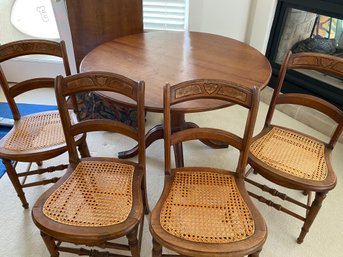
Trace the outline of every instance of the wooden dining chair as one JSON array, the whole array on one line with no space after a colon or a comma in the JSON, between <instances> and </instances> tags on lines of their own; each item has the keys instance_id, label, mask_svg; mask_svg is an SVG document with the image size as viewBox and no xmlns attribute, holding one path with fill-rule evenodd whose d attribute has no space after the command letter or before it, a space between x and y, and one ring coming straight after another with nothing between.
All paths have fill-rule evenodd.
<instances>
[{"instance_id":1,"label":"wooden dining chair","mask_svg":"<svg viewBox=\"0 0 343 257\"><path fill-rule=\"evenodd\" d=\"M14 125L7 135L0 140L0 157L7 171L7 173L21 201L24 208L28 208L28 204L23 189L29 187L48 184L49 183L55 183L59 177L49 178L40 178L43 173L66 169L67 165L61 165L42 168L42 162L60 155L68 150L65 142L60 117L58 111L53 111L43 112L22 116L19 111L16 102L16 97L26 92L41 88L54 87L54 78L34 78L25 80L10 86L0 65L0 81L2 89L12 113L14 121ZM8 43L0 46L0 64L8 60L22 56L38 54L42 55L59 57L63 62L65 73L69 76L70 70L64 42L56 42L45 40L28 39ZM76 139L81 155L86 156L90 155L85 140L85 136L79 135ZM28 167L26 171L18 171L16 167L19 162L28 162ZM35 161L38 165L38 169L31 169L31 165ZM28 181L28 177L32 178L35 177L36 181ZM77 119L73 117L73 123Z\"/></svg>"},{"instance_id":2,"label":"wooden dining chair","mask_svg":"<svg viewBox=\"0 0 343 257\"><path fill-rule=\"evenodd\" d=\"M287 73L295 69L310 70L334 76L343 79L343 59L329 55L314 53L300 53L294 54L290 51L284 61L276 84L263 129L254 139L250 148L249 159L249 163L254 171L261 175L268 180L286 188L303 191L309 195L307 203L298 199L292 198L267 186L257 183L253 177L247 178L247 181L267 192L284 200L295 204L305 209L305 215L286 208L252 192L251 191L250 195L280 211L287 213L304 222L301 232L297 240L298 243L302 243L314 220L322 205L322 203L328 192L334 188L337 180L331 162L331 154L338 139L343 129L343 112L333 105L319 98L309 95L297 93L280 93L281 89L284 84L284 79ZM300 129L275 125L272 120L276 105L292 104L305 106L316 110L325 114L338 124L329 140L326 142L300 131ZM312 192L316 193L313 202L310 196Z\"/></svg>"},{"instance_id":3,"label":"wooden dining chair","mask_svg":"<svg viewBox=\"0 0 343 257\"><path fill-rule=\"evenodd\" d=\"M173 86L167 85L164 90L164 124L165 176L164 187L161 197L151 214L150 223L150 230L153 237L153 257L164 256L177 256L173 255L162 254L162 246L170 249L183 256L242 256L246 255L258 257L267 236L267 230L264 220L253 204L247 193L244 180L249 148L255 123L259 101L259 92L255 87L250 89L228 81L216 80L206 80L202 79L183 82ZM179 103L187 101L191 101L202 98L211 99L218 99L240 105L248 110L243 137L238 136L228 131L215 128L191 128L171 133L171 117L173 113L173 107ZM175 168L171 168L171 147L183 142L197 139L213 140L228 144L239 150L239 160L235 171L226 170L212 167L201 167L191 166ZM214 154L211 158L215 158Z\"/></svg>"},{"instance_id":4,"label":"wooden dining chair","mask_svg":"<svg viewBox=\"0 0 343 257\"><path fill-rule=\"evenodd\" d=\"M145 162L144 95L144 82L137 82L120 75L104 72L89 72L75 75L64 78L60 75L56 80L56 95L68 148L70 164L65 175L38 199L32 210L33 221L39 229L51 256L59 256L59 251L91 256L121 256L107 251L99 251L93 247L127 250L131 251L132 256L136 257L140 256L140 251L144 217L143 212L148 213L145 179ZM127 97L133 100L132 108L136 107L138 114L138 129L134 128L121 122L108 119L101 119L83 120L76 124L70 123L70 113L68 112L67 97L82 92L91 92L93 91L110 91ZM139 148L138 161L126 161L111 157L98 157L79 158L76 149L75 136L95 131L104 131L115 132L120 135L130 138L138 142ZM128 245L116 243L110 240L126 236L128 240ZM89 246L91 248L78 248L64 243ZM98 149L102 146L98 144L94 146ZM109 152L103 155L108 156Z\"/></svg>"}]
</instances>

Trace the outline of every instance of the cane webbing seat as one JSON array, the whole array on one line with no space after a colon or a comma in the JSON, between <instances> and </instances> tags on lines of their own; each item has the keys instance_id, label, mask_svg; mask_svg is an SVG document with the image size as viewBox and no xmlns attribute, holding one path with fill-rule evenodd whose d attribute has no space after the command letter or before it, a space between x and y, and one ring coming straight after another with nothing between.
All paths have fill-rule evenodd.
<instances>
[{"instance_id":1,"label":"cane webbing seat","mask_svg":"<svg viewBox=\"0 0 343 257\"><path fill-rule=\"evenodd\" d=\"M48 217L58 222L75 226L107 226L117 224L123 222L128 216L132 207L132 182L134 169L133 165L111 162L89 161L82 161L77 166L73 173L46 201L43 208L43 213Z\"/></svg>"},{"instance_id":2,"label":"cane webbing seat","mask_svg":"<svg viewBox=\"0 0 343 257\"><path fill-rule=\"evenodd\" d=\"M311 180L320 181L324 180L327 176L328 170L324 154L324 144L313 139L297 133L293 131L287 130L281 128L273 127L267 134L252 143L250 150L251 154L262 161L266 164L278 170L300 178Z\"/></svg>"},{"instance_id":3,"label":"cane webbing seat","mask_svg":"<svg viewBox=\"0 0 343 257\"><path fill-rule=\"evenodd\" d=\"M254 221L249 209L241 196L236 184L233 176L215 172L214 170L205 172L197 171L195 167L194 171L180 172L176 172L169 195L163 205L160 216L161 227L169 233L177 237L195 242L210 243L225 243L234 242L246 239L254 233Z\"/></svg>"},{"instance_id":4,"label":"cane webbing seat","mask_svg":"<svg viewBox=\"0 0 343 257\"><path fill-rule=\"evenodd\" d=\"M58 111L48 112L40 113L32 115L24 116L16 123L16 129L11 131L6 140L4 144L4 147L9 150L18 151L33 150L41 148L44 148L64 143L65 139L62 126L60 117Z\"/></svg>"}]
</instances>

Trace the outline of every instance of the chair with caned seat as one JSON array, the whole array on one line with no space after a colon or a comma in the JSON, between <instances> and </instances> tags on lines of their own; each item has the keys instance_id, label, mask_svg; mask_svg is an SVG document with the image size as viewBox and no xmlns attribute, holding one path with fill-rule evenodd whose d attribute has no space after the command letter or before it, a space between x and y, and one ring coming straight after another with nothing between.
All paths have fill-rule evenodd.
<instances>
[{"instance_id":1,"label":"chair with caned seat","mask_svg":"<svg viewBox=\"0 0 343 257\"><path fill-rule=\"evenodd\" d=\"M165 177L163 193L151 214L150 223L150 230L153 237L153 257L177 255L162 254L162 246L176 252L182 256L259 256L267 236L266 226L262 217L251 201L245 188L244 180L249 148L255 123L258 108L259 92L255 87L250 89L244 87L228 81L203 79L188 81L172 86L167 85L164 90ZM191 128L171 133L171 119L173 107L182 102L195 100L200 98L217 99L240 105L248 110L243 137L238 136L226 130L215 128ZM171 146L176 146L182 142L197 139L213 140L231 145L239 150L239 159L235 172L219 168L190 166L177 168L171 168Z\"/></svg>"},{"instance_id":2,"label":"chair with caned seat","mask_svg":"<svg viewBox=\"0 0 343 257\"><path fill-rule=\"evenodd\" d=\"M271 101L263 130L253 140L250 150L248 161L254 171L270 181L289 189L299 190L308 194L307 203L288 196L256 181L253 177L246 178L246 181L275 196L299 206L305 209L305 215L277 204L254 192L250 192L250 195L267 204L304 222L301 232L297 240L301 244L321 207L322 203L328 192L335 187L337 179L331 164L331 154L337 141L343 131L343 114L342 110L322 99L309 95L297 93L280 93L287 73L299 69L317 72L343 79L343 58L317 53L295 53L289 52L284 60ZM337 125L327 143L302 131L298 128L293 128L271 124L276 106L285 104L302 105L316 110L330 117ZM315 197L312 202L311 193L315 193Z\"/></svg>"},{"instance_id":3,"label":"chair with caned seat","mask_svg":"<svg viewBox=\"0 0 343 257\"><path fill-rule=\"evenodd\" d=\"M67 151L62 127L60 117L58 111L52 111L36 113L29 115L22 116L19 111L15 98L29 91L33 94L35 89L53 87L54 85L54 78L33 78L25 80L10 86L0 65L0 83L14 119L14 125L7 135L0 140L0 156L10 179L21 201L24 208L28 208L28 203L24 193L23 188L54 183L58 180L59 176L53 178L37 176L47 172L51 172L64 169L68 166L62 164L43 168L41 162L60 155ZM43 40L30 39L11 42L0 46L0 63L22 56L33 55L37 54L51 57L52 56L62 59L65 73L70 76L70 70L64 42L58 42ZM89 155L87 146L84 135L77 136L77 143L82 156L87 156ZM16 167L18 162L25 162L29 163L28 167L26 171L18 171ZM38 165L38 169L31 169L31 165L35 161ZM28 177L32 178L35 177L36 181L29 180ZM73 122L76 122L76 117L73 117Z\"/></svg>"},{"instance_id":4,"label":"chair with caned seat","mask_svg":"<svg viewBox=\"0 0 343 257\"><path fill-rule=\"evenodd\" d=\"M70 164L65 175L51 188L38 199L32 210L33 221L39 229L51 256L59 256L59 252L67 252L80 255L99 256L121 256L108 249L130 250L133 257L139 257L144 218L144 212L148 214L145 174L145 147L144 100L144 82L137 82L123 76L106 72L86 72L64 78L60 75L56 80L56 95L68 148ZM109 91L126 96L136 102L131 107L136 109L138 116L138 127L134 128L121 122L108 119L85 119L74 125L70 121L70 113L68 109L67 98L78 93L92 92L94 91ZM138 142L138 161L125 161L112 157L98 157L79 158L76 149L75 137L80 134L93 132L102 131L116 132L116 136L128 137ZM126 236L128 240L128 244L114 242L111 240ZM80 248L66 243L88 246ZM107 156L112 153L102 152L101 156ZM95 146L98 152L101 144ZM99 248L107 248L101 252Z\"/></svg>"}]
</instances>

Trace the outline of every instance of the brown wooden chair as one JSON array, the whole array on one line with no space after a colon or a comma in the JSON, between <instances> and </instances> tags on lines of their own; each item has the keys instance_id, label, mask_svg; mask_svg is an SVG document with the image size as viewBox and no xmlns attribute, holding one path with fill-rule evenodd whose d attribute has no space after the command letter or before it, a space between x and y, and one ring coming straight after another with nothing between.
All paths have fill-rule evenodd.
<instances>
[{"instance_id":1,"label":"brown wooden chair","mask_svg":"<svg viewBox=\"0 0 343 257\"><path fill-rule=\"evenodd\" d=\"M164 92L164 123L165 145L165 182L162 194L156 206L151 214L150 228L153 238L153 256L177 256L173 255L162 254L162 245L178 253L182 256L258 256L267 237L266 225L262 217L254 206L245 188L244 180L249 148L258 109L259 93L255 88L249 89L230 82L218 80L195 80L185 82L172 86L166 85ZM224 130L212 128L193 128L171 133L171 126L172 106L182 102L189 101L202 98L218 99L241 105L248 109L247 119L243 138ZM236 172L210 167L189 167L171 168L171 146L176 146L182 142L195 139L219 141L231 145L240 151Z\"/></svg>"},{"instance_id":2,"label":"brown wooden chair","mask_svg":"<svg viewBox=\"0 0 343 257\"><path fill-rule=\"evenodd\" d=\"M0 65L0 80L1 86L10 108L15 122L14 126L5 137L0 140L0 157L6 168L9 177L21 201L24 208L28 208L28 203L24 193L23 188L53 183L57 181L58 177L29 182L25 180L29 176L66 169L67 165L60 165L52 167L42 168L41 166L43 161L53 158L67 151L60 119L58 111L43 112L25 116L21 116L14 98L22 94L35 89L54 86L54 78L36 78L25 80L10 87L5 75ZM60 57L63 61L66 75L70 75L70 70L64 42L56 42L44 40L32 40L34 39L11 42L0 46L0 63L21 56L37 54L55 56ZM77 137L77 144L82 155L85 156L89 155L87 146L85 142L85 136L81 135ZM28 168L25 172L17 171L16 168L18 162L29 162ZM38 166L38 170L31 170L31 162L37 162ZM18 178L23 178L21 182ZM74 122L77 119L73 118ZM34 176L38 179L39 176Z\"/></svg>"},{"instance_id":3,"label":"brown wooden chair","mask_svg":"<svg viewBox=\"0 0 343 257\"><path fill-rule=\"evenodd\" d=\"M32 209L33 221L40 230L43 239L49 251L51 256L59 256L59 252L67 252L81 255L98 256L121 256L107 251L99 251L91 247L110 248L131 251L132 256L136 257L140 256L140 250L144 219L143 206L148 214L145 182L144 99L144 82L137 82L120 75L104 72L91 72L79 74L64 78L60 75L56 80L56 95L69 153L70 164L65 175L51 188L40 197ZM66 97L82 92L91 92L96 90L103 91L111 91L128 97L137 103L138 121L138 130L121 122L108 119L101 119L83 120L76 124L71 124ZM93 131L108 131L117 133L137 141L139 146L138 162L121 160L110 157L98 157L79 158L76 149L75 135ZM128 245L116 243L108 241L125 236L128 238ZM89 246L92 248L78 248L63 244L63 242Z\"/></svg>"},{"instance_id":4,"label":"brown wooden chair","mask_svg":"<svg viewBox=\"0 0 343 257\"><path fill-rule=\"evenodd\" d=\"M297 240L298 243L302 243L320 208L327 193L335 187L336 183L336 176L331 165L331 153L343 129L343 112L331 104L319 98L309 95L294 93L280 93L287 72L296 69L313 70L338 77L343 79L343 59L333 56L315 53L303 53L293 54L289 52L282 66L270 105L264 127L261 133L254 137L253 142L250 148L249 163L254 171L260 174L265 178L277 184L287 188L308 192L309 199L306 204L273 189L255 182L253 178L246 180L273 195L302 207L306 210L306 215L301 215L254 193L250 193L250 195L267 204L304 222L301 232ZM325 142L297 130L271 124L275 108L279 104L294 104L309 107L321 112L332 118L338 124L329 141ZM311 192L316 193L313 202L310 198Z\"/></svg>"}]
</instances>

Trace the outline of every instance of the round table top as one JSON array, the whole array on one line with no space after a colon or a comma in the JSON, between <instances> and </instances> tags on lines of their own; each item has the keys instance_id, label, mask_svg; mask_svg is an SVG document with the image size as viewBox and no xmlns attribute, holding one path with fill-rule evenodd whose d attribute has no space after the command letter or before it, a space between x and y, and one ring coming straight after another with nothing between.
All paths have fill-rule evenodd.
<instances>
[{"instance_id":1,"label":"round table top","mask_svg":"<svg viewBox=\"0 0 343 257\"><path fill-rule=\"evenodd\" d=\"M115 39L99 46L90 52L83 60L80 66L80 72L93 71L105 71L117 73L128 77L136 81L141 80L145 81L145 106L147 111L163 112L163 87L168 83L172 85L191 79L218 79L227 80L248 87L255 87L262 89L268 84L271 74L271 66L265 56L251 46L233 39L213 34L194 32L173 32L159 31L131 35ZM185 112L216 109L222 107L222 103L217 100L202 100L184 105L180 104L177 108L182 108ZM119 97L113 93L101 92L105 96L112 98L119 102L128 104L127 99Z\"/></svg>"}]
</instances>

